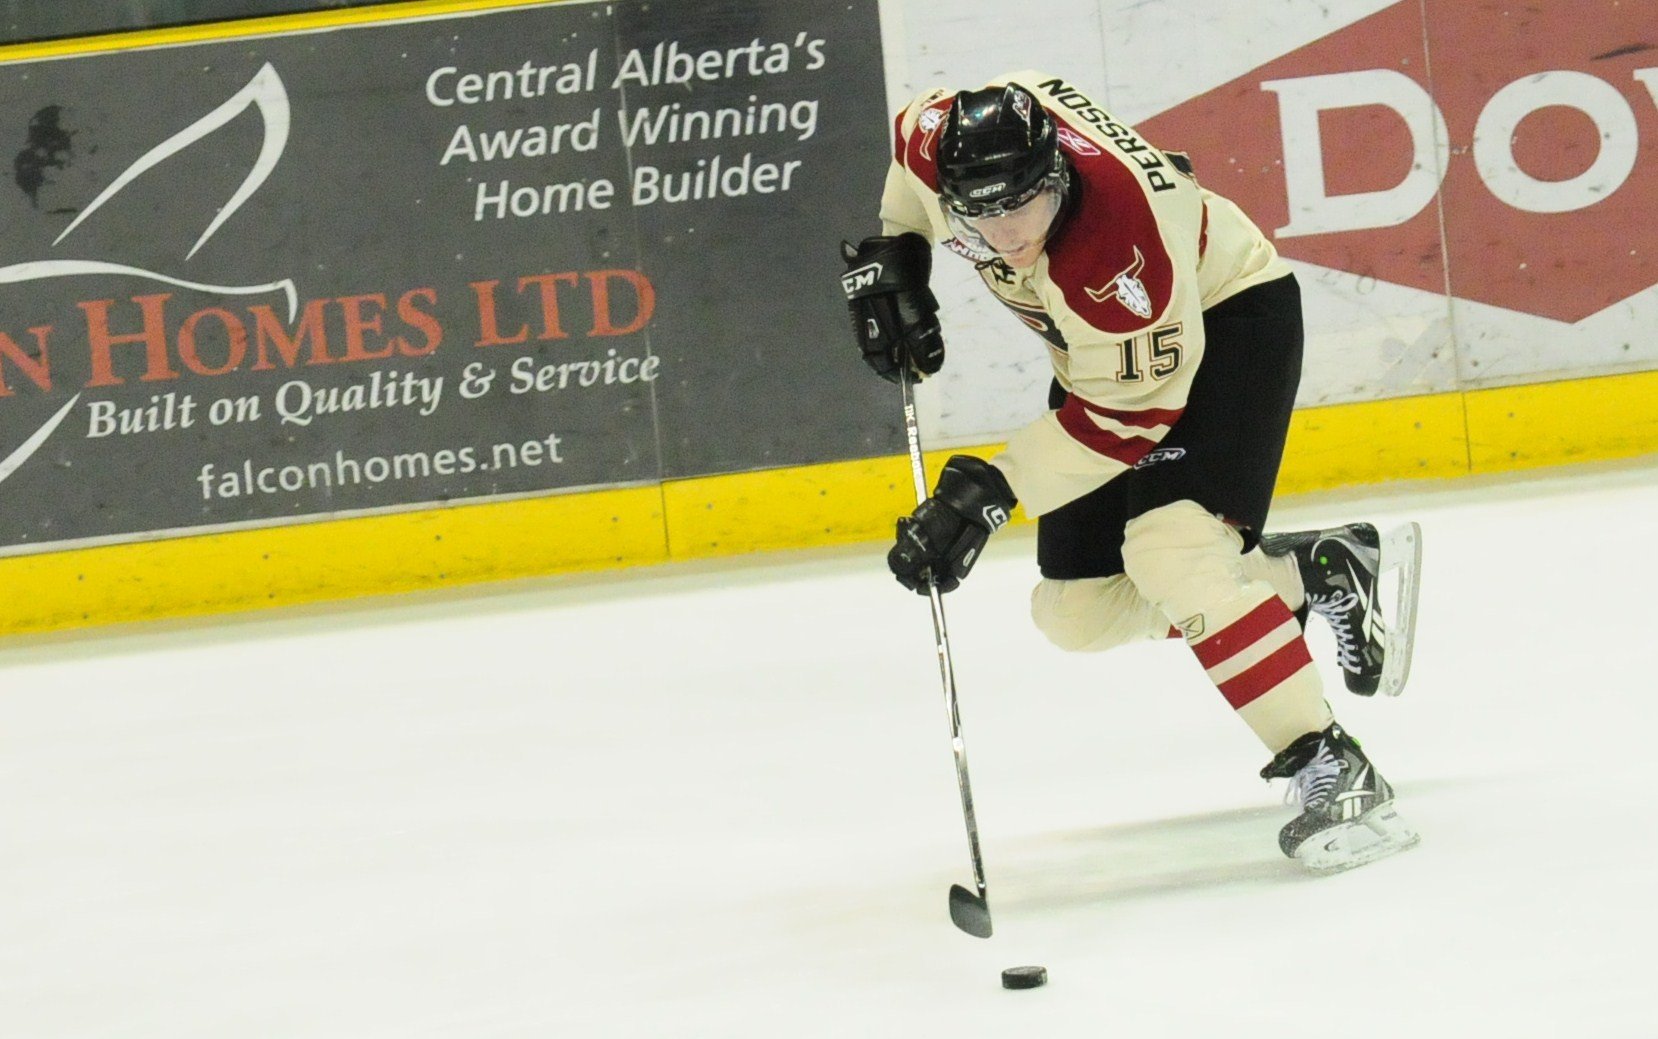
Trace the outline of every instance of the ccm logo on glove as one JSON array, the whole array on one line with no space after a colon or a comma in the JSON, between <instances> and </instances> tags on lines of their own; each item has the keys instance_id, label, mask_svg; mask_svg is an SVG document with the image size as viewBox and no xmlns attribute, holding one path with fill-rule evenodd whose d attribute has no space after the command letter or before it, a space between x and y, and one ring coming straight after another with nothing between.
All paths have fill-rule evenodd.
<instances>
[{"instance_id":1,"label":"ccm logo on glove","mask_svg":"<svg viewBox=\"0 0 1658 1039\"><path fill-rule=\"evenodd\" d=\"M925 238L912 232L893 237L881 236L866 238L857 246L842 242L842 258L850 267L841 279L854 329L865 362L878 374L895 384L905 369L915 381L940 370L944 352L936 298L929 288L932 248Z\"/></svg>"},{"instance_id":2,"label":"ccm logo on glove","mask_svg":"<svg viewBox=\"0 0 1658 1039\"><path fill-rule=\"evenodd\" d=\"M860 290L873 287L878 281L885 269L881 263L873 263L849 272L842 279L842 287L849 300L855 298Z\"/></svg>"}]
</instances>

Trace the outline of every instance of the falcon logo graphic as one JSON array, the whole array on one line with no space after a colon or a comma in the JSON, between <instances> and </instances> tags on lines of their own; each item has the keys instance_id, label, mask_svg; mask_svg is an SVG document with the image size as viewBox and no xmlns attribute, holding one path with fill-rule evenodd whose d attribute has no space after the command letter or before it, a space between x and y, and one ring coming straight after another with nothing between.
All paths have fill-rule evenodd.
<instances>
[{"instance_id":1,"label":"falcon logo graphic","mask_svg":"<svg viewBox=\"0 0 1658 1039\"><path fill-rule=\"evenodd\" d=\"M1153 314L1150 296L1138 275L1146 264L1143 255L1136 245L1134 249L1134 261L1129 268L1113 278L1107 287L1099 289L1087 288L1087 294L1095 303L1103 303L1114 298L1132 313L1148 320Z\"/></svg>"},{"instance_id":2,"label":"falcon logo graphic","mask_svg":"<svg viewBox=\"0 0 1658 1039\"><path fill-rule=\"evenodd\" d=\"M285 87L275 68L268 61L241 89L209 113L147 151L83 208L53 242L55 247L139 177L232 122L246 110L253 109L262 119L262 140L260 150L243 181L228 201L213 208L216 214L184 258L189 261L245 202L255 194L278 165L290 135L291 111ZM281 292L287 301L289 321L297 319L298 297L293 278L263 284L229 285L206 284L164 273L104 260L54 259L24 261L0 267L0 286L52 278L103 275L133 276L186 288L229 295L257 295Z\"/></svg>"},{"instance_id":3,"label":"falcon logo graphic","mask_svg":"<svg viewBox=\"0 0 1658 1039\"><path fill-rule=\"evenodd\" d=\"M261 149L234 194L222 204L211 207L215 215L183 259L189 261L260 188L279 164L290 134L291 118L288 94L275 68L267 61L236 94L188 126L149 149L79 211L52 243L55 247L138 178L222 128L251 108L261 117ZM21 261L0 266L0 287L57 278L108 275L139 278L198 291L236 296L251 296L280 293L286 300L290 323L298 316L298 292L291 277L264 284L211 284L117 262L95 259L62 258ZM78 392L0 462L0 480L6 480L28 461L67 418L80 398ZM183 197L195 199L187 190Z\"/></svg>"}]
</instances>

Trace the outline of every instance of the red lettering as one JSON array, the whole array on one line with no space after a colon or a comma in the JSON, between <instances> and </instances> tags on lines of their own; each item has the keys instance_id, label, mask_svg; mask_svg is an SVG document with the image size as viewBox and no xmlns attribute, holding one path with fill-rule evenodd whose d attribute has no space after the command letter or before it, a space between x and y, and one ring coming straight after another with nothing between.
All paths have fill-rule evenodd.
<instances>
[{"instance_id":1,"label":"red lettering","mask_svg":"<svg viewBox=\"0 0 1658 1039\"><path fill-rule=\"evenodd\" d=\"M398 316L408 325L424 334L426 342L417 348L406 339L399 337L393 340L398 352L406 356L427 356L437 349L443 339L443 330L435 315L419 309L415 304L415 299L420 298L435 306L438 297L434 288L420 288L408 291L400 297L398 304Z\"/></svg>"},{"instance_id":2,"label":"red lettering","mask_svg":"<svg viewBox=\"0 0 1658 1039\"><path fill-rule=\"evenodd\" d=\"M180 360L194 373L205 376L223 375L240 367L247 353L247 334L239 318L225 309L209 308L194 313L183 322L178 334L178 349ZM224 328L228 346L226 362L218 366L207 365L201 360L197 344L197 326L204 320L211 317L220 322Z\"/></svg>"},{"instance_id":3,"label":"red lettering","mask_svg":"<svg viewBox=\"0 0 1658 1039\"><path fill-rule=\"evenodd\" d=\"M364 332L382 332L382 313L386 306L386 297L382 294L364 295L343 297L338 300L344 312L345 322L346 348L342 360L349 361L382 359L394 353L394 346L389 343L377 351L367 348ZM377 311L371 316L365 316L362 311L363 305L372 305Z\"/></svg>"},{"instance_id":4,"label":"red lettering","mask_svg":"<svg viewBox=\"0 0 1658 1039\"><path fill-rule=\"evenodd\" d=\"M654 288L648 278L636 270L614 269L589 272L585 275L591 286L593 301L594 321L591 336L619 336L634 333L646 326L654 312L655 300ZM626 326L618 327L612 323L609 283L613 279L621 279L633 287L637 299L635 316Z\"/></svg>"},{"instance_id":5,"label":"red lettering","mask_svg":"<svg viewBox=\"0 0 1658 1039\"><path fill-rule=\"evenodd\" d=\"M165 302L172 297L170 293L131 297L143 312L143 331L136 333L117 335L110 330L109 314L115 300L98 300L81 302L77 305L86 313L88 321L88 337L93 378L85 385L89 387L120 385L125 381L114 374L111 347L131 343L144 343L146 351L146 369L140 380L148 382L176 379L180 374L170 366L165 321Z\"/></svg>"},{"instance_id":6,"label":"red lettering","mask_svg":"<svg viewBox=\"0 0 1658 1039\"><path fill-rule=\"evenodd\" d=\"M284 323L267 305L256 305L248 308L255 321L256 360L252 370L257 371L272 370L275 366L270 359L268 348L272 346L287 368L291 369L299 364L299 351L308 338L311 343L310 359L304 363L310 366L332 363L337 359L329 356L324 311L327 300L310 300L305 304L299 324L291 337Z\"/></svg>"},{"instance_id":7,"label":"red lettering","mask_svg":"<svg viewBox=\"0 0 1658 1039\"><path fill-rule=\"evenodd\" d=\"M17 367L41 390L50 391L51 387L47 347L51 326L39 326L28 329L36 342L36 349L32 356L21 349L17 343L4 333L0 331L0 358L8 360ZM0 397L10 396L12 392L4 377L4 365L0 363Z\"/></svg>"},{"instance_id":8,"label":"red lettering","mask_svg":"<svg viewBox=\"0 0 1658 1039\"><path fill-rule=\"evenodd\" d=\"M529 329L527 325L522 326L512 337L503 337L500 332L496 310L495 289L499 284L499 279L470 283L477 296L480 328L480 336L474 345L478 347L523 343L528 339Z\"/></svg>"},{"instance_id":9,"label":"red lettering","mask_svg":"<svg viewBox=\"0 0 1658 1039\"><path fill-rule=\"evenodd\" d=\"M554 274L545 274L526 276L519 279L517 288L521 293L528 284L536 284L540 290L543 324L543 328L537 339L546 340L567 338L569 334L562 330L559 319L559 307L557 295L557 284L567 283L573 286L577 284L578 276L576 272L561 272Z\"/></svg>"}]
</instances>

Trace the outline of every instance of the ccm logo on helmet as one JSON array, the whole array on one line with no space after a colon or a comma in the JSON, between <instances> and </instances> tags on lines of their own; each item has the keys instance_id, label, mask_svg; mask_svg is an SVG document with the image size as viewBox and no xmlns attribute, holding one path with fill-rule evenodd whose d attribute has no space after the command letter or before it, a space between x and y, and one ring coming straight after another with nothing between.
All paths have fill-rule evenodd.
<instances>
[{"instance_id":1,"label":"ccm logo on helmet","mask_svg":"<svg viewBox=\"0 0 1658 1039\"><path fill-rule=\"evenodd\" d=\"M1006 182L999 182L999 183L976 189L969 192L969 197L978 198L993 195L1002 191L1007 187Z\"/></svg>"},{"instance_id":2,"label":"ccm logo on helmet","mask_svg":"<svg viewBox=\"0 0 1658 1039\"><path fill-rule=\"evenodd\" d=\"M843 290L848 297L853 296L857 291L874 285L882 274L884 269L881 263L876 262L849 272L842 279Z\"/></svg>"}]
</instances>

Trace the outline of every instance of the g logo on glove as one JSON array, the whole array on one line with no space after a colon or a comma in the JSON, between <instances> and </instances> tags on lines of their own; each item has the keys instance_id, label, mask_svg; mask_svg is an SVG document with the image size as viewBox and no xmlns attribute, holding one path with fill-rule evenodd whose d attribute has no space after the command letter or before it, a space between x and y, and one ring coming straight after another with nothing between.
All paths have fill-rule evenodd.
<instances>
[{"instance_id":1,"label":"g logo on glove","mask_svg":"<svg viewBox=\"0 0 1658 1039\"><path fill-rule=\"evenodd\" d=\"M942 593L954 590L973 568L990 534L1004 525L1017 501L1003 474L994 466L976 457L960 455L948 459L933 495L919 505L911 516L898 519L895 543L888 555L888 567L902 585L921 594L928 594L931 585Z\"/></svg>"}]
</instances>

